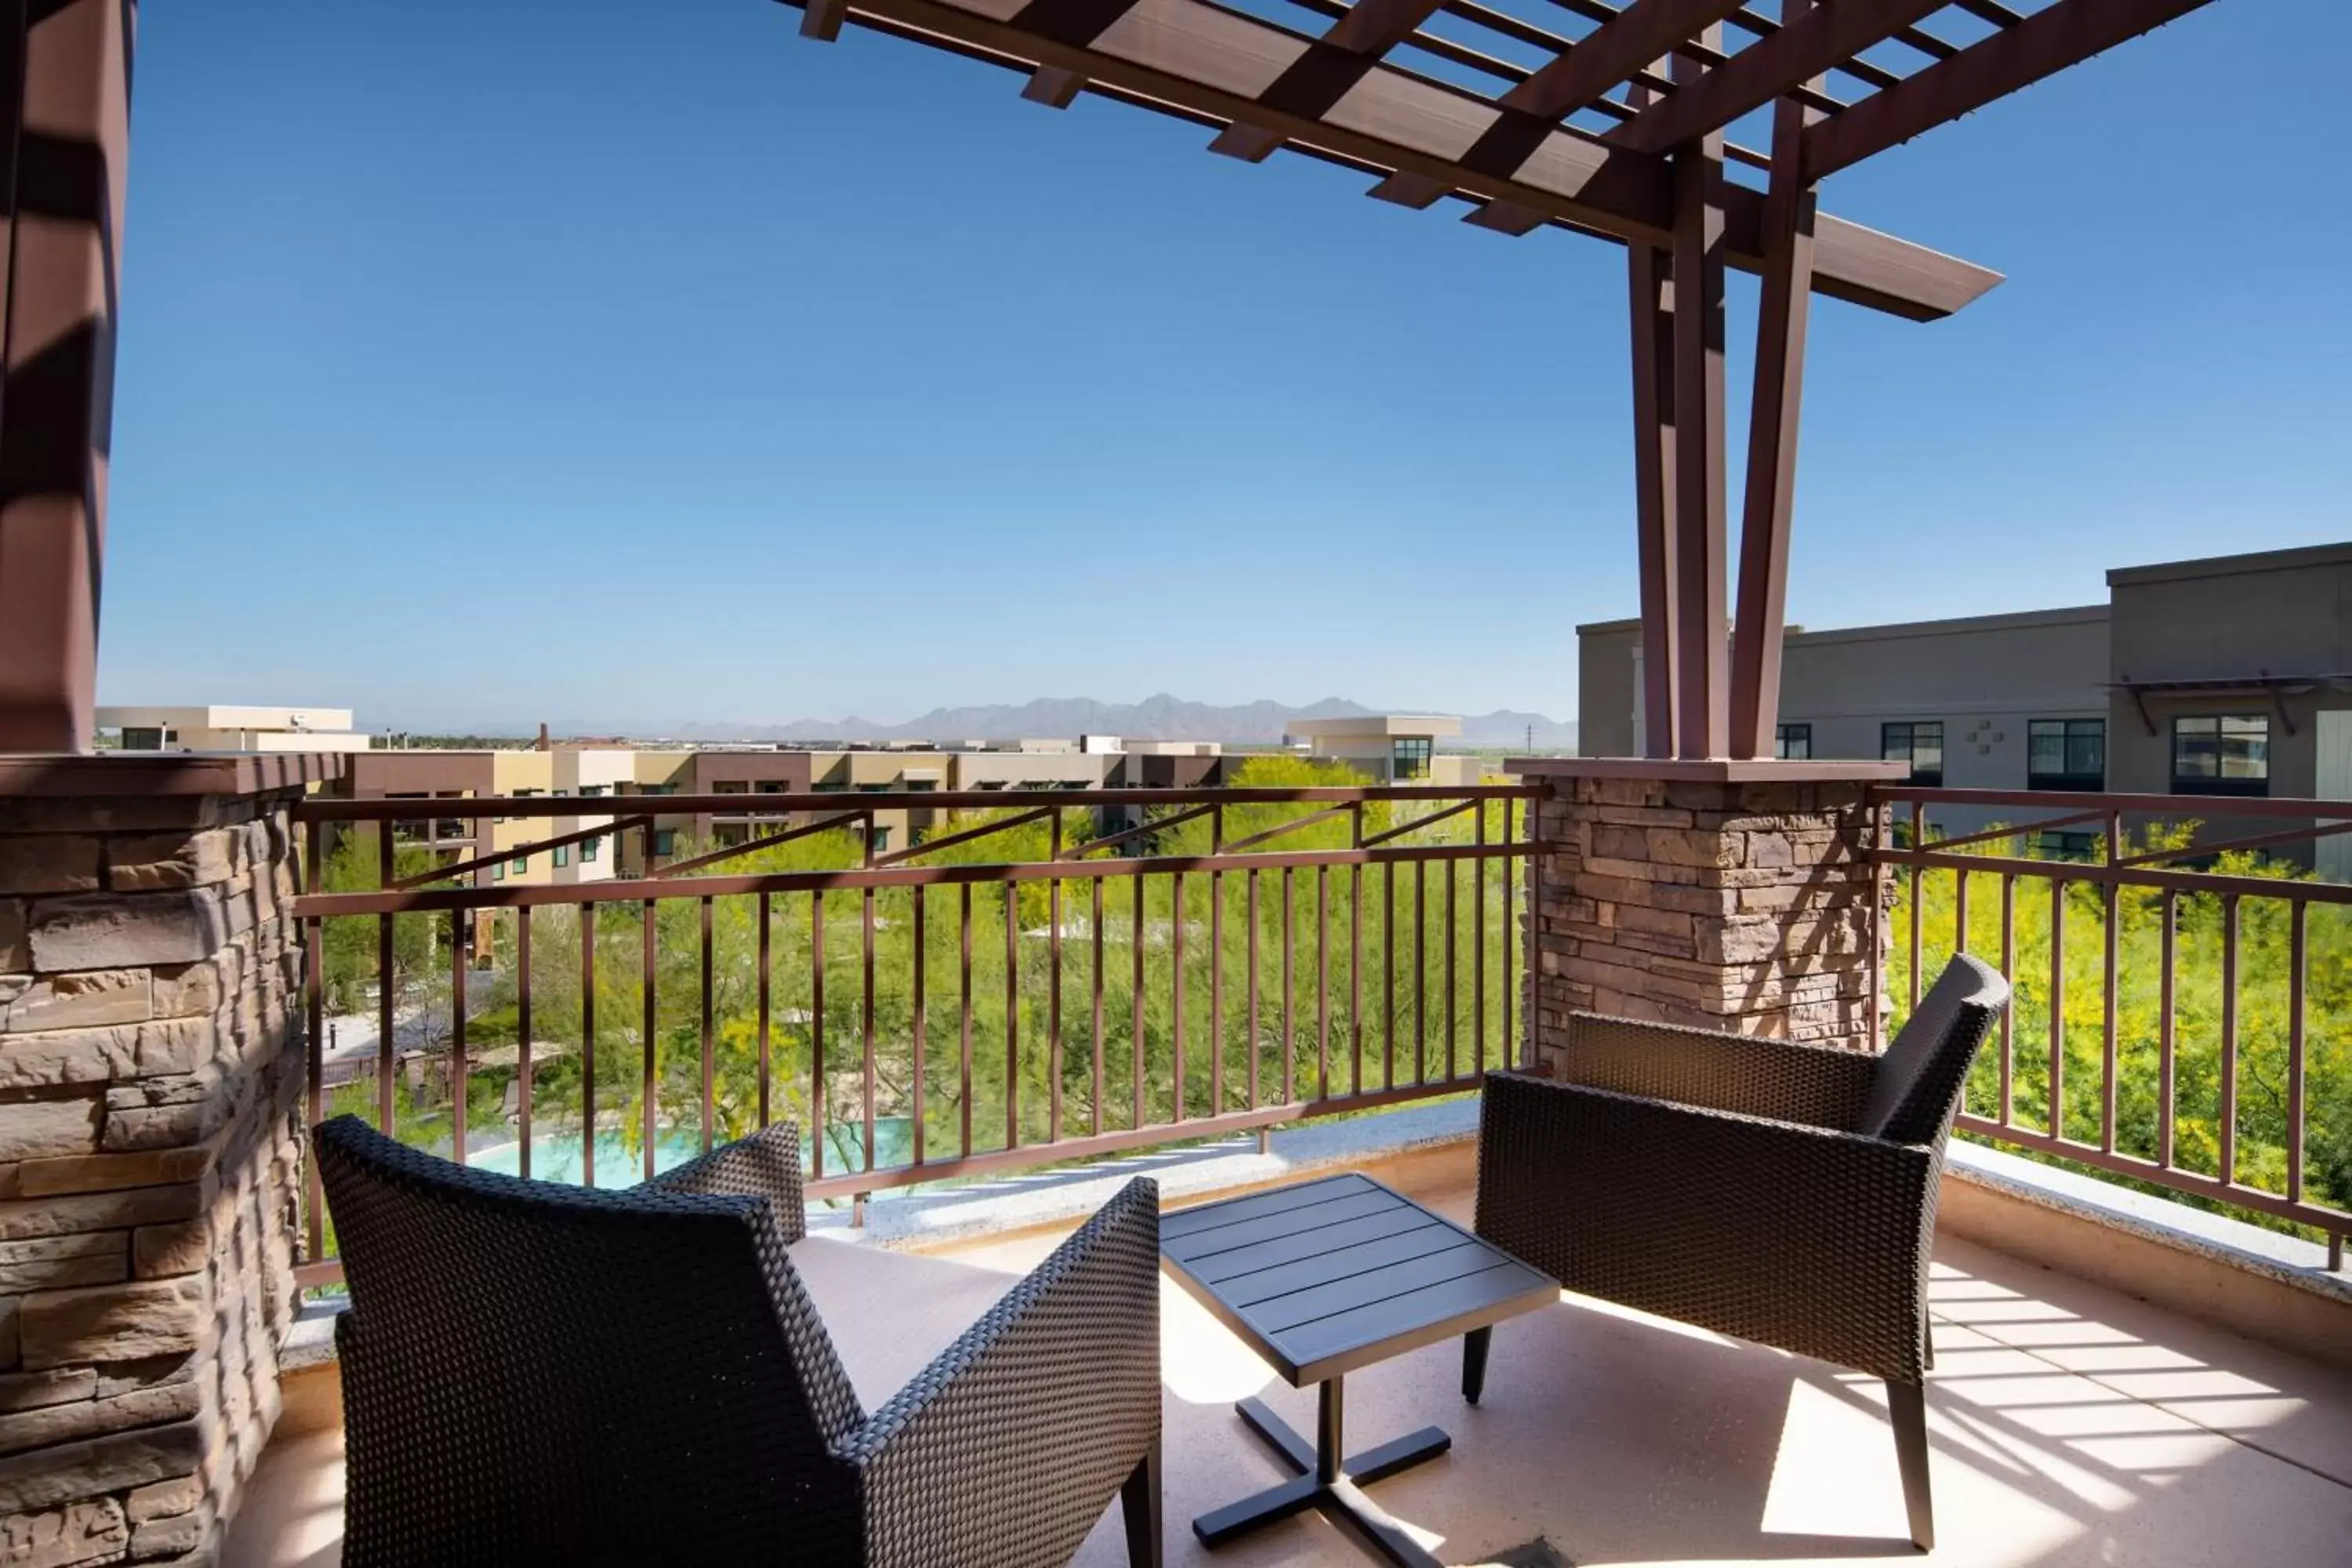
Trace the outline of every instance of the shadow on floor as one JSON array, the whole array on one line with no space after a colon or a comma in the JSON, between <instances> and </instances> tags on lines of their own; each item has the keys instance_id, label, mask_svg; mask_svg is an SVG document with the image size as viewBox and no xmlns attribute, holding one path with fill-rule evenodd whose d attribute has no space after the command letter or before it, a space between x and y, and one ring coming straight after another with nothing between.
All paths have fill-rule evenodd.
<instances>
[{"instance_id":1,"label":"shadow on floor","mask_svg":"<svg viewBox=\"0 0 2352 1568\"><path fill-rule=\"evenodd\" d=\"M1451 1456L1376 1485L1374 1496L1448 1563L1496 1563L1538 1541L1580 1568L1613 1563L1919 1561L1908 1540L1882 1385L1824 1364L1572 1297L1559 1308L1498 1328L1484 1404L1460 1403L1456 1348L1434 1346L1349 1377L1349 1427L1365 1446L1433 1420L1454 1435ZM1937 1363L1928 1395L1939 1543L1934 1563L2045 1568L2338 1562L2352 1533L2352 1377L2076 1280L1950 1239L1938 1247L1932 1291ZM1222 1568L1370 1562L1352 1538L1317 1514L1288 1521L1210 1555L1191 1537L1189 1520L1285 1474L1240 1426L1231 1404L1254 1394L1311 1431L1313 1393L1289 1389L1172 1284L1162 1293L1169 1562ZM871 1407L1054 1246L1052 1236L1032 1236L921 1258L834 1245L819 1264L854 1268L829 1287L852 1378ZM272 1445L229 1542L227 1568L335 1568L340 1548L341 1438L329 1435ZM1117 1568L1127 1561L1115 1510L1078 1552L1079 1568ZM1463 1195L1423 1197L1460 1216ZM864 1342L886 1321L887 1345Z\"/></svg>"}]
</instances>

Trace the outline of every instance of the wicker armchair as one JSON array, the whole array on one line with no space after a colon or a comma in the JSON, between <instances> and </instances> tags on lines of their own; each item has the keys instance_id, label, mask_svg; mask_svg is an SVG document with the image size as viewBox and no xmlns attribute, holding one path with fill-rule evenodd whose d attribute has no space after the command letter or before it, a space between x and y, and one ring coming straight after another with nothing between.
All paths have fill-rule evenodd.
<instances>
[{"instance_id":1,"label":"wicker armchair","mask_svg":"<svg viewBox=\"0 0 2352 1568\"><path fill-rule=\"evenodd\" d=\"M1133 1563L1160 1563L1158 1202L1153 1183L1134 1181L881 1409L864 1413L787 1251L804 1232L797 1130L774 1127L628 1191L591 1191L467 1170L400 1145L348 1115L317 1128L314 1141L352 1299L338 1327L349 1455L344 1563L632 1564L667 1561L1060 1568L1119 1493Z\"/></svg>"},{"instance_id":2,"label":"wicker armchair","mask_svg":"<svg viewBox=\"0 0 2352 1568\"><path fill-rule=\"evenodd\" d=\"M1927 1284L1946 1143L1970 1060L2009 999L2009 984L1982 963L1956 956L1883 1057L1584 1015L1572 1018L1558 1081L1501 1072L1488 1076L1482 1108L1475 1230L1578 1292L1838 1363L1886 1380L1913 1542L1925 1551L1934 1544L1922 1381L1932 1358L1926 1321Z\"/></svg>"}]
</instances>

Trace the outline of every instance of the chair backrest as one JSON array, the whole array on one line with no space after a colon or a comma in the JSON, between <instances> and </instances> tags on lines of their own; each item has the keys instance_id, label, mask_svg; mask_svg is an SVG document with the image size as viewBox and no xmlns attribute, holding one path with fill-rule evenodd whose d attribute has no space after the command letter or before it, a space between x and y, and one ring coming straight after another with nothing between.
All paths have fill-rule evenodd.
<instances>
[{"instance_id":1,"label":"chair backrest","mask_svg":"<svg viewBox=\"0 0 2352 1568\"><path fill-rule=\"evenodd\" d=\"M834 1451L863 1417L832 1347L792 1267L769 1203L757 1197L583 1190L463 1168L397 1143L347 1115L318 1127L313 1138L352 1303L340 1324L350 1470L345 1562L354 1568L388 1561L640 1562L664 1552L704 1561L739 1561L793 1541L812 1563L841 1560L831 1548L859 1537L857 1479Z\"/></svg>"},{"instance_id":2,"label":"chair backrest","mask_svg":"<svg viewBox=\"0 0 2352 1568\"><path fill-rule=\"evenodd\" d=\"M1927 1143L1943 1135L1957 1107L1973 1057L2010 999L2010 984L2000 973L1969 954L1956 954L1879 1060L1856 1131L1899 1142Z\"/></svg>"}]
</instances>

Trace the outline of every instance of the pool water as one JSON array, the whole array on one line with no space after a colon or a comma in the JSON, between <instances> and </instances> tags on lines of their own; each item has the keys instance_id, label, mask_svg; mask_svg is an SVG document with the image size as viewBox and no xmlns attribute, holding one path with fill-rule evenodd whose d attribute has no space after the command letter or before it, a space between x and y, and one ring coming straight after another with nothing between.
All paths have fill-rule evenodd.
<instances>
[{"instance_id":1,"label":"pool water","mask_svg":"<svg viewBox=\"0 0 2352 1568\"><path fill-rule=\"evenodd\" d=\"M583 1142L577 1131L537 1136L531 1142L531 1177L568 1184L581 1184L583 1173ZM625 1188L643 1180L642 1154L629 1150L617 1131L600 1131L594 1142L595 1184L601 1188ZM877 1118L876 1125L876 1163L878 1169L906 1164L913 1156L910 1118ZM829 1129L826 1165L829 1175L863 1168L863 1122L838 1122ZM655 1145L655 1167L657 1174L687 1163L702 1153L699 1131L671 1130L661 1133ZM521 1146L519 1141L468 1152L467 1165L509 1175L520 1175Z\"/></svg>"}]
</instances>

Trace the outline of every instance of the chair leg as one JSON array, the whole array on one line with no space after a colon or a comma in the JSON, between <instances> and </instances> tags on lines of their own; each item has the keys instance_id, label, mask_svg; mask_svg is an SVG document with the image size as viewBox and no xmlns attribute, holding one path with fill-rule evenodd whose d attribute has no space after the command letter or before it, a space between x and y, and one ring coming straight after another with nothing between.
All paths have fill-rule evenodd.
<instances>
[{"instance_id":1,"label":"chair leg","mask_svg":"<svg viewBox=\"0 0 2352 1568\"><path fill-rule=\"evenodd\" d=\"M1156 1434L1146 1452L1120 1489L1130 1568L1162 1568L1161 1438Z\"/></svg>"},{"instance_id":2,"label":"chair leg","mask_svg":"<svg viewBox=\"0 0 2352 1568\"><path fill-rule=\"evenodd\" d=\"M1478 1403L1483 1391L1493 1327L1489 1326L1472 1331L1465 1336L1462 1383L1462 1393L1465 1402L1475 1405Z\"/></svg>"},{"instance_id":3,"label":"chair leg","mask_svg":"<svg viewBox=\"0 0 2352 1568\"><path fill-rule=\"evenodd\" d=\"M1912 1542L1922 1552L1932 1552L1935 1542L1929 1469L1929 1453L1923 1385L1890 1380L1886 1385Z\"/></svg>"}]
</instances>

